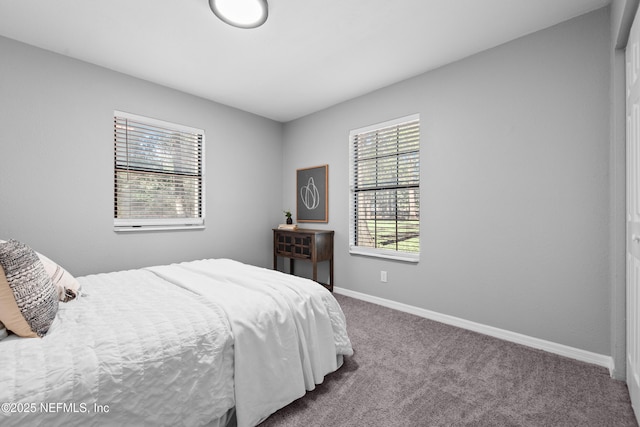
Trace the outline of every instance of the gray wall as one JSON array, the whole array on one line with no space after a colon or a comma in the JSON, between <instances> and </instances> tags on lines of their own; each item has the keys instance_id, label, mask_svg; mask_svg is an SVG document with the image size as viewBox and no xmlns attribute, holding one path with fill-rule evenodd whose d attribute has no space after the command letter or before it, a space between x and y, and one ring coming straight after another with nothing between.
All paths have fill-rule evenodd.
<instances>
[{"instance_id":1,"label":"gray wall","mask_svg":"<svg viewBox=\"0 0 640 427\"><path fill-rule=\"evenodd\" d=\"M611 354L612 317L611 294L612 201L609 92L610 84L610 25L606 8L285 125L87 64L0 37L0 238L18 238L60 262L77 275L206 257L229 257L269 267L271 259L271 228L283 220L281 210L295 207L295 169L329 163L329 223L312 226L336 230L336 285L354 290L602 354ZM204 231L122 234L112 232L112 111L116 109L202 128L207 131L207 227ZM348 255L348 130L417 112L422 117L422 257L418 265ZM389 283L379 283L379 270L389 271Z\"/></svg>"},{"instance_id":2,"label":"gray wall","mask_svg":"<svg viewBox=\"0 0 640 427\"><path fill-rule=\"evenodd\" d=\"M75 275L103 272L208 257L228 257L265 266L271 263L271 228L281 220L281 204L282 124L192 96L0 37L0 239L17 238L59 262ZM113 113L115 109L204 129L206 133L206 229L202 231L181 231L116 234L113 229Z\"/></svg>"},{"instance_id":3,"label":"gray wall","mask_svg":"<svg viewBox=\"0 0 640 427\"><path fill-rule=\"evenodd\" d=\"M336 231L335 286L384 298L597 353L611 355L610 256L610 130L609 123L610 41L609 9L603 9L284 125L283 206L294 206L296 168L329 163L329 223L316 226ZM348 130L413 113L421 113L421 260L417 265L348 255ZM388 284L379 282L380 270L388 270Z\"/></svg>"}]
</instances>

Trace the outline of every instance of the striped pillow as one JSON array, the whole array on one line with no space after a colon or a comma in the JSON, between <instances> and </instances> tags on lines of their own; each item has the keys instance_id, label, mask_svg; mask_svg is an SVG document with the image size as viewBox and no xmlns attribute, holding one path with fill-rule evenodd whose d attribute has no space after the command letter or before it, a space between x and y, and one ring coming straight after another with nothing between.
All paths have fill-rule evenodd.
<instances>
[{"instance_id":1,"label":"striped pillow","mask_svg":"<svg viewBox=\"0 0 640 427\"><path fill-rule=\"evenodd\" d=\"M42 337L47 333L56 315L58 307L58 300L57 291L38 256L29 246L15 240L10 240L0 244L0 322L4 323L6 328L23 337Z\"/></svg>"},{"instance_id":2,"label":"striped pillow","mask_svg":"<svg viewBox=\"0 0 640 427\"><path fill-rule=\"evenodd\" d=\"M8 333L3 323L1 321L0 323L0 341L8 336Z\"/></svg>"},{"instance_id":3,"label":"striped pillow","mask_svg":"<svg viewBox=\"0 0 640 427\"><path fill-rule=\"evenodd\" d=\"M81 294L81 287L78 281L68 271L44 255L38 252L36 252L47 273L51 278L53 283L56 288L58 293L59 301L67 302L76 298ZM0 240L0 244L7 242L4 240ZM0 323L0 330L2 329L1 322Z\"/></svg>"}]
</instances>

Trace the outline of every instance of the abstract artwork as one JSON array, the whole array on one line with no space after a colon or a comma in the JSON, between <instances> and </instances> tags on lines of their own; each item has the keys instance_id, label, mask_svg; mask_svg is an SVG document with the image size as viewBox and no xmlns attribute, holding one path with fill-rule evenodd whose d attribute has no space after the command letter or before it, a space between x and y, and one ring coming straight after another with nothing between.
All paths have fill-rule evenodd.
<instances>
[{"instance_id":1,"label":"abstract artwork","mask_svg":"<svg viewBox=\"0 0 640 427\"><path fill-rule=\"evenodd\" d=\"M297 222L328 222L328 165L324 165L309 168L297 169L297 177L296 186L297 192L296 196L297 218Z\"/></svg>"}]
</instances>

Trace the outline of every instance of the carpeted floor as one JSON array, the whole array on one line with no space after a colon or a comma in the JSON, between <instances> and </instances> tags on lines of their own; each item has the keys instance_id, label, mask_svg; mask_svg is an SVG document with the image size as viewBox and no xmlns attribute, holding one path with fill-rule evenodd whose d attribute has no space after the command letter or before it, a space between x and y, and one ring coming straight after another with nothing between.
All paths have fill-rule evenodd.
<instances>
[{"instance_id":1,"label":"carpeted floor","mask_svg":"<svg viewBox=\"0 0 640 427\"><path fill-rule=\"evenodd\" d=\"M355 352L338 371L326 377L324 383L295 402L275 413L262 423L260 427L372 426L637 426L625 383L611 379L607 369L522 346L355 299L335 294L346 315L348 330Z\"/></svg>"}]
</instances>

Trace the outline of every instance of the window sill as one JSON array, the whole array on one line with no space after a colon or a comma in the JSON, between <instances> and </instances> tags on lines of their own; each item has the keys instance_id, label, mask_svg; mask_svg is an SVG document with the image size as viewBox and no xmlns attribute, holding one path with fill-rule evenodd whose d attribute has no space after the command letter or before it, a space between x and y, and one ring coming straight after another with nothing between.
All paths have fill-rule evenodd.
<instances>
[{"instance_id":1,"label":"window sill","mask_svg":"<svg viewBox=\"0 0 640 427\"><path fill-rule=\"evenodd\" d=\"M414 263L418 263L420 255L421 254L417 253L395 252L376 249L356 247L350 247L349 253L353 255L357 255L380 258L389 259L399 261Z\"/></svg>"},{"instance_id":2,"label":"window sill","mask_svg":"<svg viewBox=\"0 0 640 427\"><path fill-rule=\"evenodd\" d=\"M205 229L205 225L173 225L169 226L115 226L114 229L115 232L136 232L159 231L184 230L200 230Z\"/></svg>"}]
</instances>

